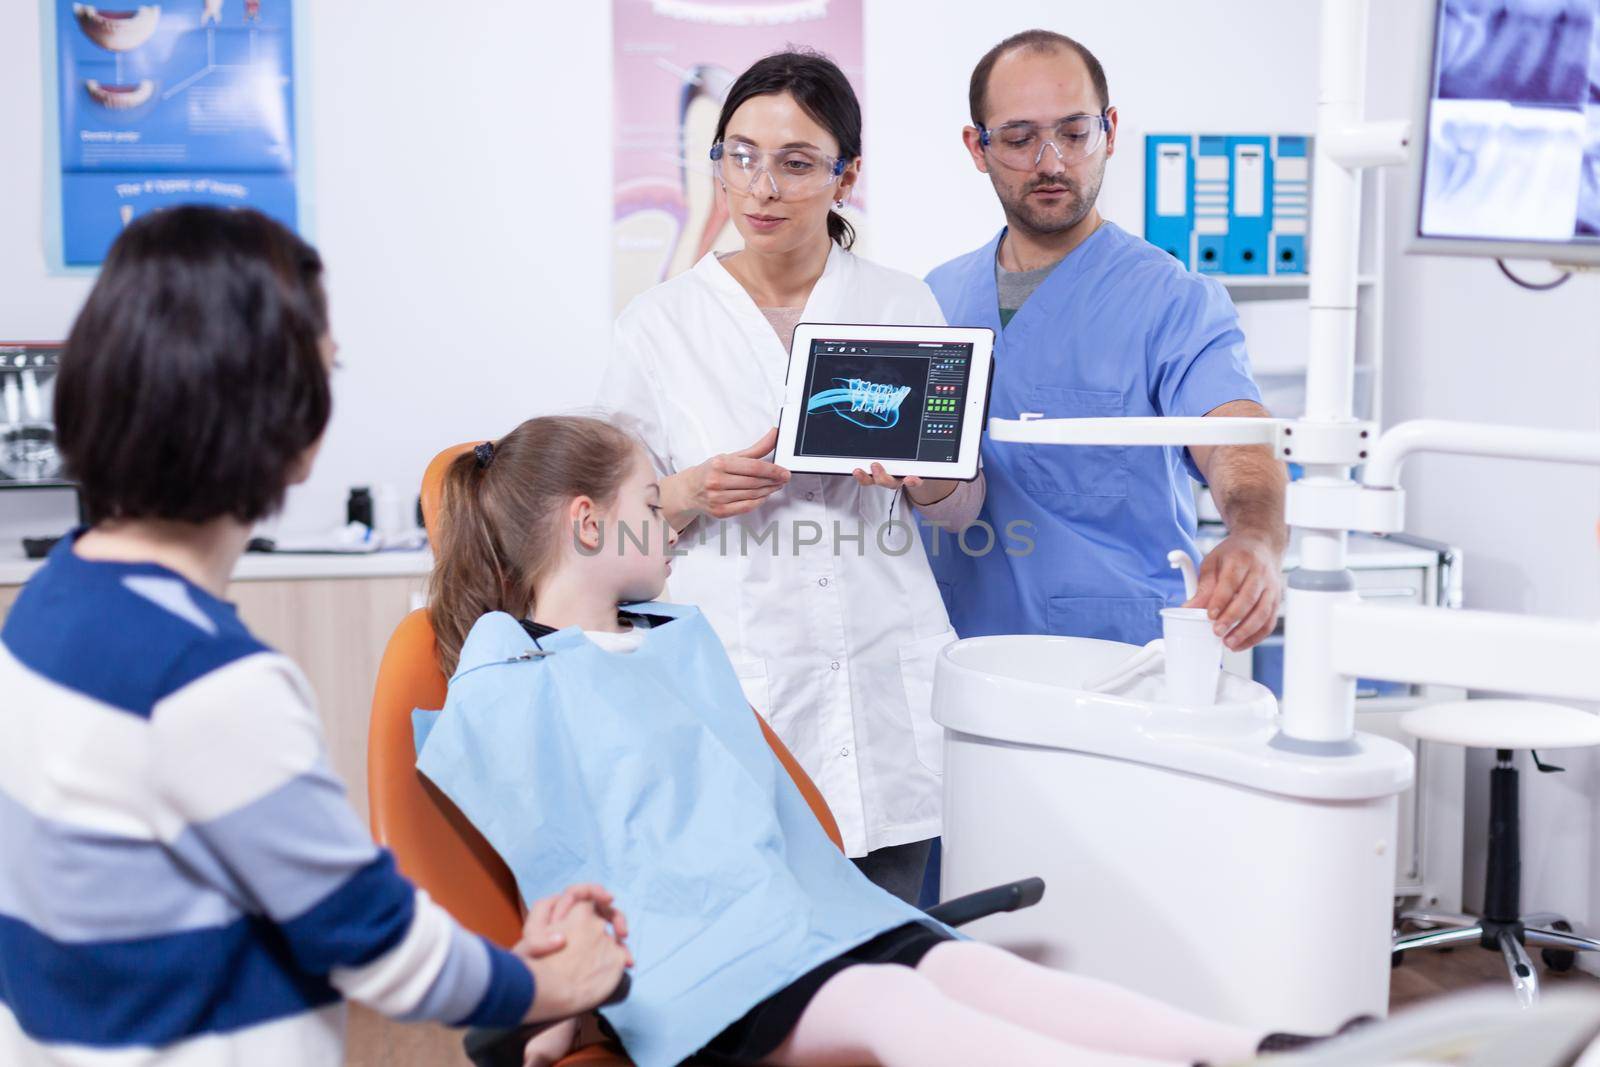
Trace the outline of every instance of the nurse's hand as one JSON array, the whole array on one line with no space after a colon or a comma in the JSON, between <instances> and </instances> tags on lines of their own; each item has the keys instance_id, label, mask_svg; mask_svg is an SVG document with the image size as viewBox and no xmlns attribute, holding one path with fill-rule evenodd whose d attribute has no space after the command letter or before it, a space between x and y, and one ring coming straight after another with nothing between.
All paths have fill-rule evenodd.
<instances>
[{"instance_id":1,"label":"nurse's hand","mask_svg":"<svg viewBox=\"0 0 1600 1067\"><path fill-rule=\"evenodd\" d=\"M774 452L778 430L773 428L754 444L740 451L719 455L664 479L661 483L662 505L673 527L681 532L701 514L719 519L740 515L756 509L773 493L787 484L791 476L789 471L764 459Z\"/></svg>"},{"instance_id":2,"label":"nurse's hand","mask_svg":"<svg viewBox=\"0 0 1600 1067\"><path fill-rule=\"evenodd\" d=\"M902 479L888 475L881 463L873 462L870 474L858 468L852 472L852 476L861 486L876 486L891 489L904 488L912 503L922 506L932 505L944 499L954 492L959 483L953 480L941 479L924 479L917 476L908 476Z\"/></svg>"},{"instance_id":3,"label":"nurse's hand","mask_svg":"<svg viewBox=\"0 0 1600 1067\"><path fill-rule=\"evenodd\" d=\"M1199 571L1196 595L1183 606L1205 608L1215 630L1230 650L1239 651L1253 647L1270 634L1275 626L1281 595L1281 548L1269 537L1238 533L1226 537L1203 560Z\"/></svg>"},{"instance_id":4,"label":"nurse's hand","mask_svg":"<svg viewBox=\"0 0 1600 1067\"><path fill-rule=\"evenodd\" d=\"M526 1018L526 1022L541 1022L570 1017L596 1008L612 995L631 961L628 951L614 935L612 926L592 901L583 900L571 907L564 919L553 924L564 939L564 948L532 958L523 955L535 979L535 1000Z\"/></svg>"}]
</instances>

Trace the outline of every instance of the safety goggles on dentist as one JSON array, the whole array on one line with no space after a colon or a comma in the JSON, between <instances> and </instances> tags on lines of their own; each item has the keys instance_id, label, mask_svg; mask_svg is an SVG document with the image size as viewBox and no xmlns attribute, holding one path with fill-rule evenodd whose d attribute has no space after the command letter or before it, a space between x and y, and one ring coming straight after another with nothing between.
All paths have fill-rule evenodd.
<instances>
[{"instance_id":1,"label":"safety goggles on dentist","mask_svg":"<svg viewBox=\"0 0 1600 1067\"><path fill-rule=\"evenodd\" d=\"M1007 168L1028 171L1036 169L1044 159L1046 151L1052 151L1063 165L1070 165L1093 155L1105 142L1111 125L1107 113L1097 115L1079 114L1066 117L1051 126L1026 121L1008 122L991 130L980 123L977 128L981 145L990 156Z\"/></svg>"},{"instance_id":2,"label":"safety goggles on dentist","mask_svg":"<svg viewBox=\"0 0 1600 1067\"><path fill-rule=\"evenodd\" d=\"M710 150L710 159L716 163L718 176L729 189L743 193L755 193L769 187L779 198L802 199L820 192L837 181L846 168L848 160L828 156L814 149L789 147L764 151L745 142L717 142Z\"/></svg>"}]
</instances>

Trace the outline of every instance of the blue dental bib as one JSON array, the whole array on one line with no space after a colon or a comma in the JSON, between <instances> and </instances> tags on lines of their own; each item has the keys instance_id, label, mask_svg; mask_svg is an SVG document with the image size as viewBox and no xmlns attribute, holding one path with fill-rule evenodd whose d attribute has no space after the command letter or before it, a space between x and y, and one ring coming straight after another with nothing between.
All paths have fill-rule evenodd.
<instances>
[{"instance_id":1,"label":"blue dental bib","mask_svg":"<svg viewBox=\"0 0 1600 1067\"><path fill-rule=\"evenodd\" d=\"M485 614L469 633L442 712L414 712L420 770L450 798L507 862L526 902L552 895L575 883L596 882L611 890L628 918L636 966L627 1000L601 1010L639 1067L669 1067L694 1053L753 1006L829 959L893 927L928 917L868 882L831 841L765 740L717 635L696 608L653 603L626 609L670 620L642 632L642 646L630 653L606 652L573 626L536 640L508 613Z\"/></svg>"}]
</instances>

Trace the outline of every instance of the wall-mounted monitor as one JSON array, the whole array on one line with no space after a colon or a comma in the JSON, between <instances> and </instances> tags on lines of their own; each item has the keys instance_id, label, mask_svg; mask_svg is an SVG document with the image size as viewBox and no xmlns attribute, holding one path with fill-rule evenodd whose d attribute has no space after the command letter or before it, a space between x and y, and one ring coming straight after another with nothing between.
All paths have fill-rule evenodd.
<instances>
[{"instance_id":1,"label":"wall-mounted monitor","mask_svg":"<svg viewBox=\"0 0 1600 1067\"><path fill-rule=\"evenodd\" d=\"M1416 130L1413 165L1416 195L1410 251L1548 260L1571 264L1600 264L1600 0L1437 0Z\"/></svg>"}]
</instances>

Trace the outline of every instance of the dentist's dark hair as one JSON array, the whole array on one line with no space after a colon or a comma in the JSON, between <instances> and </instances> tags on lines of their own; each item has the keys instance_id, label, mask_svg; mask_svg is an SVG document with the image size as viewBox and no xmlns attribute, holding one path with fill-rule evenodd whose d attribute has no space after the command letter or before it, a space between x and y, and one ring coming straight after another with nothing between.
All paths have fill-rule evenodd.
<instances>
[{"instance_id":1,"label":"dentist's dark hair","mask_svg":"<svg viewBox=\"0 0 1600 1067\"><path fill-rule=\"evenodd\" d=\"M532 614L534 584L558 559L564 529L562 511L575 497L586 496L603 508L613 503L640 446L628 433L595 417L547 416L527 420L487 448L465 450L446 466L436 523L435 562L429 584L428 616L434 632L439 665L447 676L454 673L464 641L478 618L500 610L522 620Z\"/></svg>"},{"instance_id":2,"label":"dentist's dark hair","mask_svg":"<svg viewBox=\"0 0 1600 1067\"><path fill-rule=\"evenodd\" d=\"M743 103L754 97L788 93L806 114L829 131L839 144L839 156L848 163L859 158L862 151L862 117L859 102L849 81L838 66L823 54L808 50L791 50L767 56L759 60L738 77L731 87L717 123L713 142L722 142L731 117ZM856 236L852 227L838 212L830 210L827 219L829 238L846 250L852 246Z\"/></svg>"},{"instance_id":3,"label":"dentist's dark hair","mask_svg":"<svg viewBox=\"0 0 1600 1067\"><path fill-rule=\"evenodd\" d=\"M1001 58L1015 51L1025 51L1040 54L1062 51L1074 52L1086 66L1102 114L1109 108L1109 90L1104 68L1095 55L1079 41L1054 31L1036 28L1014 34L994 46L979 60L972 73L969 84L969 107L973 126L987 126L987 92L993 68Z\"/></svg>"}]
</instances>

